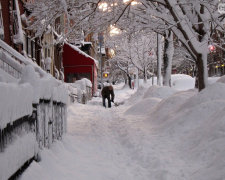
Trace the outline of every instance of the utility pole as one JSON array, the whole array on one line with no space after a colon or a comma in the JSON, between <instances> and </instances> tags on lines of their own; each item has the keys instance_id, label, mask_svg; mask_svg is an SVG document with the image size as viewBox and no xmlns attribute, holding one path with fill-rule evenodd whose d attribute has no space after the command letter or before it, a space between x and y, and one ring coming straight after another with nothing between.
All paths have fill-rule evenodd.
<instances>
[{"instance_id":1,"label":"utility pole","mask_svg":"<svg viewBox=\"0 0 225 180\"><path fill-rule=\"evenodd\" d=\"M158 32L157 34L157 85L161 86L161 74L162 58L161 52L162 50L162 38L160 34Z\"/></svg>"},{"instance_id":2,"label":"utility pole","mask_svg":"<svg viewBox=\"0 0 225 180\"><path fill-rule=\"evenodd\" d=\"M101 76L100 74L101 80L101 90L103 87L103 75L102 77L103 71L103 64L102 53L101 49L102 51L103 39L104 41L103 34L104 33L99 33L98 38L100 50L99 49L100 55L100 72Z\"/></svg>"}]
</instances>

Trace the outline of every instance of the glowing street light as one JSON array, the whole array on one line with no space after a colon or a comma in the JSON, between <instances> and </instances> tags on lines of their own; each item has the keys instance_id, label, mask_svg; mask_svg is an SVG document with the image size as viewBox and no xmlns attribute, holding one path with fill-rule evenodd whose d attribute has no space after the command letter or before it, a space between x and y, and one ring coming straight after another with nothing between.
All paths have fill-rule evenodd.
<instances>
[{"instance_id":1,"label":"glowing street light","mask_svg":"<svg viewBox=\"0 0 225 180\"><path fill-rule=\"evenodd\" d=\"M134 1L132 1L131 4L131 5L135 5L140 4L140 2ZM124 2L125 4L131 1L131 0L123 0L123 4Z\"/></svg>"},{"instance_id":2,"label":"glowing street light","mask_svg":"<svg viewBox=\"0 0 225 180\"><path fill-rule=\"evenodd\" d=\"M102 3L101 2L98 8L103 11L107 11L108 7L108 4L105 2Z\"/></svg>"},{"instance_id":3,"label":"glowing street light","mask_svg":"<svg viewBox=\"0 0 225 180\"><path fill-rule=\"evenodd\" d=\"M109 31L110 35L111 36L117 35L121 33L121 30L118 28L112 25L110 25L110 33Z\"/></svg>"}]
</instances>

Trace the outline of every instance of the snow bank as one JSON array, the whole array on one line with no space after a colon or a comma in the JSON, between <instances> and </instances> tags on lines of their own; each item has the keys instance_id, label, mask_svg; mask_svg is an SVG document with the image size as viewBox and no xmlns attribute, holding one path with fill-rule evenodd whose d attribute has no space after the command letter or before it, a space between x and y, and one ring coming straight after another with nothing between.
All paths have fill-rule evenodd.
<instances>
[{"instance_id":1,"label":"snow bank","mask_svg":"<svg viewBox=\"0 0 225 180\"><path fill-rule=\"evenodd\" d=\"M224 94L225 90L225 78L221 77L217 82L209 86L200 92L196 90L181 91L169 95L164 91L159 91L155 94L157 87L150 87L144 96L147 97L161 97L165 98L154 106L150 112L143 110L152 106L152 102L146 99L145 104L141 101L133 106L130 107L125 114L134 115L140 114L145 115L146 122L150 125L144 124L149 127L153 133L154 130L154 135L160 134L160 138L156 139L161 142L166 141L166 145L162 146L165 148L171 147L167 145L171 143L173 147L178 155L173 158L172 162L177 163L181 161L184 162L185 166L180 168L183 173L176 175L177 179L181 179L178 177L186 177L185 179L201 180L224 179L225 177L225 173L224 169L225 165L224 153L225 145L225 98ZM174 172L173 168L167 167L164 170L169 174L173 174ZM158 146L154 152L160 150ZM127 116L131 119L132 119L132 116ZM183 82L187 82L185 78ZM132 108L136 106L133 110ZM162 158L167 158L166 156Z\"/></svg>"},{"instance_id":2,"label":"snow bank","mask_svg":"<svg viewBox=\"0 0 225 180\"><path fill-rule=\"evenodd\" d=\"M216 82L225 83L225 76L223 76L219 78L218 79Z\"/></svg>"},{"instance_id":3,"label":"snow bank","mask_svg":"<svg viewBox=\"0 0 225 180\"><path fill-rule=\"evenodd\" d=\"M164 131L173 136L174 136L179 143L179 147L183 152L185 161L189 162L198 166L199 170L191 175L190 179L206 180L217 179L224 179L225 177L224 169L225 163L224 157L225 141L225 116L224 112L225 108L225 99L224 94L225 88L225 84L219 83L215 83L193 96L177 109L173 116L169 117L167 121L163 126Z\"/></svg>"},{"instance_id":4,"label":"snow bank","mask_svg":"<svg viewBox=\"0 0 225 180\"><path fill-rule=\"evenodd\" d=\"M220 79L220 77L209 77L208 79L208 83L211 84L215 83L216 81Z\"/></svg>"},{"instance_id":5,"label":"snow bank","mask_svg":"<svg viewBox=\"0 0 225 180\"><path fill-rule=\"evenodd\" d=\"M92 85L91 81L85 78L83 78L83 79L75 81L74 83L71 83L72 86L82 90L82 91L86 91L87 87L90 87L91 89Z\"/></svg>"},{"instance_id":6,"label":"snow bank","mask_svg":"<svg viewBox=\"0 0 225 180\"><path fill-rule=\"evenodd\" d=\"M195 162L201 162L201 165L197 173L194 173L192 178L195 179L202 180L221 179L225 179L225 173L224 169L225 165L224 153L225 145L225 108L222 108L221 108L203 123L202 122L201 127L195 128L190 134L182 139L187 142L183 148L186 149L190 149L190 151L186 157ZM223 106L224 107L224 103Z\"/></svg>"},{"instance_id":7,"label":"snow bank","mask_svg":"<svg viewBox=\"0 0 225 180\"><path fill-rule=\"evenodd\" d=\"M182 74L173 74L175 75L171 75L171 81L172 81L171 83L173 88L175 88L177 90L184 90L193 89L195 86L195 79L188 75Z\"/></svg>"},{"instance_id":8,"label":"snow bank","mask_svg":"<svg viewBox=\"0 0 225 180\"><path fill-rule=\"evenodd\" d=\"M168 97L178 91L174 89L166 86L157 86L153 85L155 86L151 86L146 92L143 97L143 98L154 97L158 98L163 99Z\"/></svg>"},{"instance_id":9,"label":"snow bank","mask_svg":"<svg viewBox=\"0 0 225 180\"><path fill-rule=\"evenodd\" d=\"M160 98L148 98L143 100L142 100L129 108L125 113L125 114L130 115L143 115L147 113L158 104L161 100Z\"/></svg>"},{"instance_id":10,"label":"snow bank","mask_svg":"<svg viewBox=\"0 0 225 180\"><path fill-rule=\"evenodd\" d=\"M71 89L75 88L77 93L76 94L78 97L78 102L82 103L82 101L86 101L85 102L92 97L92 85L91 81L85 78L83 78L83 79L75 81L74 83L70 83L70 85L74 88L69 88Z\"/></svg>"},{"instance_id":11,"label":"snow bank","mask_svg":"<svg viewBox=\"0 0 225 180\"><path fill-rule=\"evenodd\" d=\"M184 91L178 92L169 97L164 99L153 109L148 113L149 118L150 116L151 124L154 125L161 125L171 117L173 117L179 107L187 101L190 97L194 96L197 92L197 91L191 90L187 91Z\"/></svg>"}]
</instances>

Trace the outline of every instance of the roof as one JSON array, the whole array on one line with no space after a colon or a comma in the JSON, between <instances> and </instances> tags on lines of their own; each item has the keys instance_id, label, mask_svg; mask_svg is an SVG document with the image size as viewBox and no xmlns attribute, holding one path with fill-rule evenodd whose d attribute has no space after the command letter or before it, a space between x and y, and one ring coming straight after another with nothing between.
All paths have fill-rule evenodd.
<instances>
[{"instance_id":1,"label":"roof","mask_svg":"<svg viewBox=\"0 0 225 180\"><path fill-rule=\"evenodd\" d=\"M94 61L95 64L98 68L98 60L95 59L84 52L77 47L67 42L64 43L66 44L72 48L72 49L76 51L80 54L84 55L85 57L89 58Z\"/></svg>"}]
</instances>

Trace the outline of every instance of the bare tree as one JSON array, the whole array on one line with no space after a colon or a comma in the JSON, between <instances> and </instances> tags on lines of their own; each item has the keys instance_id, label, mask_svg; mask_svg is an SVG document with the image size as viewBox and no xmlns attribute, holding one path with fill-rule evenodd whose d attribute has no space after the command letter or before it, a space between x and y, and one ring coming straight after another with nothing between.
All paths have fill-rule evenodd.
<instances>
[{"instance_id":1,"label":"bare tree","mask_svg":"<svg viewBox=\"0 0 225 180\"><path fill-rule=\"evenodd\" d=\"M115 51L115 55L112 59L111 61L125 61L129 62L129 65L138 69L138 71L142 73L145 81L146 83L148 73L153 64L155 64L152 62L157 60L155 59L156 45L156 33L149 33L147 34L142 32L138 32L131 34L127 34L126 32L116 36L110 37L107 40L107 46Z\"/></svg>"}]
</instances>

